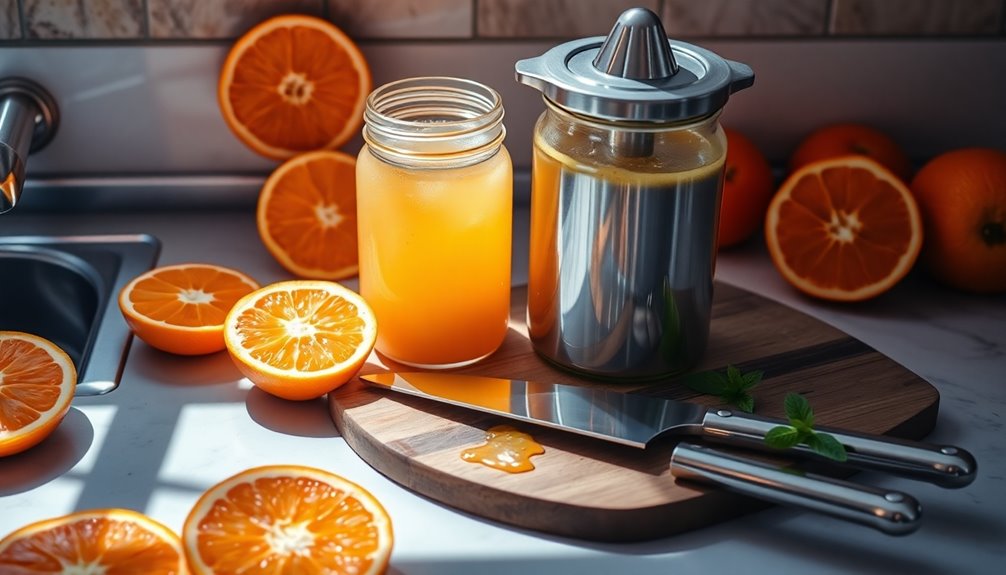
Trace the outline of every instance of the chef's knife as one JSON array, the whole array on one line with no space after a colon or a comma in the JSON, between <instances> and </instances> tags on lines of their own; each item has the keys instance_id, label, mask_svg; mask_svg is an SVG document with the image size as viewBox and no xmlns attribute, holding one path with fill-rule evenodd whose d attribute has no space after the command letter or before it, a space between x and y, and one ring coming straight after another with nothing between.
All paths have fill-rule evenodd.
<instances>
[{"instance_id":1,"label":"chef's knife","mask_svg":"<svg viewBox=\"0 0 1006 575\"><path fill-rule=\"evenodd\" d=\"M712 440L764 448L762 437L767 430L780 422L687 403L575 386L454 374L419 372L368 375L361 378L373 385L421 397L641 448L654 438L669 433L689 434ZM913 532L919 525L922 507L912 496L897 491L885 490L763 463L694 444L680 442L673 451L669 468L675 477L702 481L772 502L800 506L898 535ZM936 447L904 442L894 445L909 450L907 455L896 454L897 471L932 478L943 471L919 471L968 464L963 477L973 474L974 462L965 451L960 461L931 463L927 468L918 462L930 461L934 452L950 457ZM857 445L866 464L891 470L889 443L879 438L833 431L840 441ZM913 464L908 469L900 460Z\"/></svg>"},{"instance_id":2,"label":"chef's knife","mask_svg":"<svg viewBox=\"0 0 1006 575\"><path fill-rule=\"evenodd\" d=\"M520 420L641 448L657 437L670 434L697 437L708 441L780 453L765 444L764 438L769 429L787 422L724 409L711 409L699 404L573 385L457 374L413 372L365 375L361 378L376 386ZM846 447L849 466L878 470L951 488L969 485L975 477L976 462L972 455L959 447L941 446L822 427L816 429L832 435ZM822 457L803 445L785 451L809 458Z\"/></svg>"},{"instance_id":3,"label":"chef's knife","mask_svg":"<svg viewBox=\"0 0 1006 575\"><path fill-rule=\"evenodd\" d=\"M699 434L704 427L704 408L691 404L572 386L453 374L417 372L367 375L361 377L372 385L438 401L643 448L650 439L668 431L679 430ZM701 445L681 443L672 450L670 471L677 478L701 481L775 503L795 505L868 526L892 535L903 535L917 530L921 517L921 506L913 497L901 492L876 488L772 465L718 451ZM718 418L730 418L719 409ZM725 434L724 426L718 426L718 434Z\"/></svg>"}]
</instances>

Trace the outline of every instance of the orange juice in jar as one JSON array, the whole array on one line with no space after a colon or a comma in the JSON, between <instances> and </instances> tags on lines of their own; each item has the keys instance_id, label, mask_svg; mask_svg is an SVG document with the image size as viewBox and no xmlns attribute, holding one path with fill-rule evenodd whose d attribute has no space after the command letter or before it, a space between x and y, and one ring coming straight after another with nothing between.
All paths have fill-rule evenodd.
<instances>
[{"instance_id":1,"label":"orange juice in jar","mask_svg":"<svg viewBox=\"0 0 1006 575\"><path fill-rule=\"evenodd\" d=\"M377 352L396 362L424 368L449 368L474 363L498 349L508 331L512 205L512 165L504 145L503 109L499 95L488 87L463 79L434 77L406 79L377 88L368 99L363 133L366 144L358 156L357 179L360 292L374 310L378 325Z\"/></svg>"}]
</instances>

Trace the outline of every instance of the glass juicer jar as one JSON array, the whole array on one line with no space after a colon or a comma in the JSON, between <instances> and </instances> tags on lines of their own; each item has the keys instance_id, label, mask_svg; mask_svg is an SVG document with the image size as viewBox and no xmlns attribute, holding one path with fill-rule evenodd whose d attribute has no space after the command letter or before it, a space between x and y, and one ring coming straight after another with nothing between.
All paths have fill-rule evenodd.
<instances>
[{"instance_id":1,"label":"glass juicer jar","mask_svg":"<svg viewBox=\"0 0 1006 575\"><path fill-rule=\"evenodd\" d=\"M719 205L724 175L726 141L717 119L730 94L753 84L752 69L694 45L668 40L657 14L639 7L623 12L607 37L584 38L556 46L541 56L516 62L516 80L542 91L545 108L534 129L527 320L530 339L536 352L550 362L576 372L609 379L645 379L673 375L693 367L704 353L709 335Z\"/></svg>"}]
</instances>

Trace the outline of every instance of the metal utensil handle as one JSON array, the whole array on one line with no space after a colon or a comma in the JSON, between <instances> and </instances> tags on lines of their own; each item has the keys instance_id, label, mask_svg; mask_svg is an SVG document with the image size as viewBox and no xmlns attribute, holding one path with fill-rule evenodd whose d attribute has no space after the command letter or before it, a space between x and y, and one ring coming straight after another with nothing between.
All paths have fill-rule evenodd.
<instances>
[{"instance_id":1,"label":"metal utensil handle","mask_svg":"<svg viewBox=\"0 0 1006 575\"><path fill-rule=\"evenodd\" d=\"M797 506L870 527L891 535L904 535L917 530L921 517L921 506L912 496L898 491L884 490L809 473L805 474L732 455L697 444L680 443L673 451L671 458L671 473L677 478L713 484L739 493L775 503Z\"/></svg>"},{"instance_id":2,"label":"metal utensil handle","mask_svg":"<svg viewBox=\"0 0 1006 575\"><path fill-rule=\"evenodd\" d=\"M846 464L855 467L882 471L905 477L924 481L947 488L959 488L970 484L974 479L977 465L973 456L964 449L953 446L942 446L898 439L850 432L831 428L819 428L818 430L828 433L845 446L848 457ZM778 452L764 443L764 437L772 427L787 424L781 421L725 410L710 410L704 418L702 425L704 438L717 442ZM799 445L788 450L804 456L821 457L805 446Z\"/></svg>"}]
</instances>

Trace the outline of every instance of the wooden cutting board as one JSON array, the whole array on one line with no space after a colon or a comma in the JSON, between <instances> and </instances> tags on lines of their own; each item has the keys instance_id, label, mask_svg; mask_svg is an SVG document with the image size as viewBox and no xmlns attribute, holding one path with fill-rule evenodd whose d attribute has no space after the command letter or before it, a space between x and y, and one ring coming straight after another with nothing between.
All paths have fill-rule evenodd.
<instances>
[{"instance_id":1,"label":"wooden cutting board","mask_svg":"<svg viewBox=\"0 0 1006 575\"><path fill-rule=\"evenodd\" d=\"M375 390L355 379L329 395L331 415L347 443L370 465L399 484L449 506L515 526L576 538L605 541L636 541L669 535L725 520L766 505L716 488L676 482L667 467L675 439L661 440L641 450L399 394ZM782 418L783 397L789 392L803 393L811 402L818 424L919 440L935 426L939 401L938 392L924 380L861 342L805 314L733 286L717 282L709 347L699 370L724 370L729 363L743 370L764 370L765 378L754 391L757 414ZM481 363L455 371L483 375L581 384L717 405L714 397L699 396L677 381L619 385L588 380L554 368L532 352L525 325L526 288L516 288L512 298L511 329L501 349ZM484 443L486 429L506 423L532 435L547 451L532 458L535 470L520 474L511 474L461 460L462 450ZM360 374L396 369L409 370L374 353Z\"/></svg>"}]
</instances>

